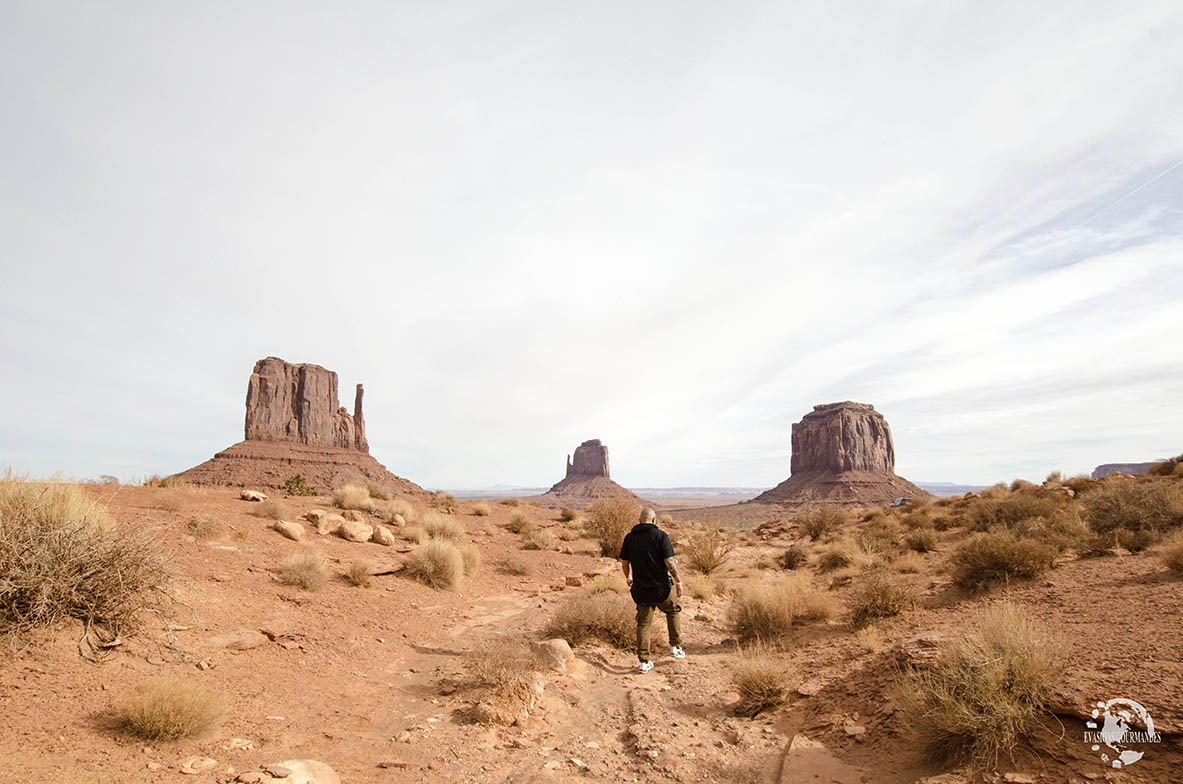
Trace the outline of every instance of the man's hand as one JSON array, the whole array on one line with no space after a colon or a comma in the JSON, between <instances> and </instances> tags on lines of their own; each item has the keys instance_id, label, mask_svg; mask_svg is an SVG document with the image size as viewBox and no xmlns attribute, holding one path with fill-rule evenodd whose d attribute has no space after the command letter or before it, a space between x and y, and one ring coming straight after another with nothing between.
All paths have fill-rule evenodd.
<instances>
[{"instance_id":1,"label":"man's hand","mask_svg":"<svg viewBox=\"0 0 1183 784\"><path fill-rule=\"evenodd\" d=\"M631 578L627 578L626 581L627 585L630 589L633 585L633 579Z\"/></svg>"},{"instance_id":2,"label":"man's hand","mask_svg":"<svg viewBox=\"0 0 1183 784\"><path fill-rule=\"evenodd\" d=\"M681 580L676 580L674 585L676 592L677 597L680 598L683 596L683 584Z\"/></svg>"}]
</instances>

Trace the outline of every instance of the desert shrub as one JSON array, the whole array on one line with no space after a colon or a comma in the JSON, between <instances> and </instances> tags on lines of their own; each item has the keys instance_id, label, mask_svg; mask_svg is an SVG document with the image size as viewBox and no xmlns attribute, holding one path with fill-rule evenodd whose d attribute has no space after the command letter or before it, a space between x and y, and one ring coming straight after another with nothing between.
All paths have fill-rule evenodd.
<instances>
[{"instance_id":1,"label":"desert shrub","mask_svg":"<svg viewBox=\"0 0 1183 784\"><path fill-rule=\"evenodd\" d=\"M957 517L948 515L938 515L933 518L932 524L934 529L939 532L947 531L961 524Z\"/></svg>"},{"instance_id":2,"label":"desert shrub","mask_svg":"<svg viewBox=\"0 0 1183 784\"><path fill-rule=\"evenodd\" d=\"M874 654L879 652L885 647L886 641L883 633L878 627L871 625L866 625L857 629L855 633L860 645L866 652Z\"/></svg>"},{"instance_id":3,"label":"desert shrub","mask_svg":"<svg viewBox=\"0 0 1183 784\"><path fill-rule=\"evenodd\" d=\"M9 474L0 481L0 635L9 635L15 639L66 618L75 618L89 627L100 626L113 635L131 631L141 610L159 608L167 601L170 567L158 547L155 530L118 526L103 506L88 499L79 486L61 483L26 482Z\"/></svg>"},{"instance_id":4,"label":"desert shrub","mask_svg":"<svg viewBox=\"0 0 1183 784\"><path fill-rule=\"evenodd\" d=\"M559 520L563 522L570 522L577 519L577 513L571 508L563 507L559 514Z\"/></svg>"},{"instance_id":5,"label":"desert shrub","mask_svg":"<svg viewBox=\"0 0 1183 784\"><path fill-rule=\"evenodd\" d=\"M1012 493L1018 492L1024 490L1029 490L1034 489L1038 486L1027 480L1016 478L1011 484L1009 488Z\"/></svg>"},{"instance_id":6,"label":"desert shrub","mask_svg":"<svg viewBox=\"0 0 1183 784\"><path fill-rule=\"evenodd\" d=\"M908 582L881 569L875 569L862 574L856 582L849 600L851 613L851 621L853 625L860 626L872 620L897 615L914 606L914 587Z\"/></svg>"},{"instance_id":7,"label":"desert shrub","mask_svg":"<svg viewBox=\"0 0 1183 784\"><path fill-rule=\"evenodd\" d=\"M422 526L429 537L452 540L458 540L463 538L466 530L461 522L452 516L429 510L423 516Z\"/></svg>"},{"instance_id":8,"label":"desert shrub","mask_svg":"<svg viewBox=\"0 0 1183 784\"><path fill-rule=\"evenodd\" d=\"M680 548L688 565L703 575L710 574L723 565L728 559L735 546L735 541L731 536L717 529L711 529L693 533Z\"/></svg>"},{"instance_id":9,"label":"desert shrub","mask_svg":"<svg viewBox=\"0 0 1183 784\"><path fill-rule=\"evenodd\" d=\"M490 506L486 503L481 502L473 505L472 510L472 515L480 517L490 516L491 512Z\"/></svg>"},{"instance_id":10,"label":"desert shrub","mask_svg":"<svg viewBox=\"0 0 1183 784\"><path fill-rule=\"evenodd\" d=\"M503 498L498 502L502 505L510 507L517 507L520 503L519 499L515 498Z\"/></svg>"},{"instance_id":11,"label":"desert shrub","mask_svg":"<svg viewBox=\"0 0 1183 784\"><path fill-rule=\"evenodd\" d=\"M498 566L498 570L506 574L517 576L527 576L531 574L533 570L531 564L526 560L518 556L510 555L501 560Z\"/></svg>"},{"instance_id":12,"label":"desert shrub","mask_svg":"<svg viewBox=\"0 0 1183 784\"><path fill-rule=\"evenodd\" d=\"M940 538L935 529L929 528L918 528L906 534L905 543L909 549L919 553L925 553L936 549L939 544Z\"/></svg>"},{"instance_id":13,"label":"desert shrub","mask_svg":"<svg viewBox=\"0 0 1183 784\"><path fill-rule=\"evenodd\" d=\"M1098 486L1099 482L1093 479L1088 474L1082 474L1063 480L1063 486L1070 488L1075 492L1077 496Z\"/></svg>"},{"instance_id":14,"label":"desert shrub","mask_svg":"<svg viewBox=\"0 0 1183 784\"><path fill-rule=\"evenodd\" d=\"M968 526L971 531L985 531L998 526L1009 528L1024 520L1037 517L1051 517L1058 507L1054 500L1027 493L1020 493L996 499L980 499L973 507L968 518Z\"/></svg>"},{"instance_id":15,"label":"desert shrub","mask_svg":"<svg viewBox=\"0 0 1183 784\"><path fill-rule=\"evenodd\" d=\"M818 541L828 534L831 533L845 522L847 516L840 510L833 507L820 507L807 513L800 518L800 530L814 541Z\"/></svg>"},{"instance_id":16,"label":"desert shrub","mask_svg":"<svg viewBox=\"0 0 1183 784\"><path fill-rule=\"evenodd\" d=\"M317 494L316 490L308 486L302 475L298 474L294 474L286 479L284 482L285 493L290 496L313 496Z\"/></svg>"},{"instance_id":17,"label":"desert shrub","mask_svg":"<svg viewBox=\"0 0 1183 784\"><path fill-rule=\"evenodd\" d=\"M987 533L975 534L954 553L951 559L951 568L954 584L968 590L980 590L1011 579L1031 579L1052 566L1056 553L1054 547L1035 540L1018 537L1010 531L998 530Z\"/></svg>"},{"instance_id":18,"label":"desert shrub","mask_svg":"<svg viewBox=\"0 0 1183 784\"><path fill-rule=\"evenodd\" d=\"M931 668L909 668L896 696L905 716L905 723L932 757L945 761L968 759L993 769L1002 757L1011 758L1020 743L1038 729L1063 680L1066 668L1065 650L1058 637L1042 628L1024 609L1009 603L1001 603L985 611L974 634L943 643Z\"/></svg>"},{"instance_id":19,"label":"desert shrub","mask_svg":"<svg viewBox=\"0 0 1183 784\"><path fill-rule=\"evenodd\" d=\"M668 513L664 513L657 516L657 524L665 526L672 525L673 521L672 515Z\"/></svg>"},{"instance_id":20,"label":"desert shrub","mask_svg":"<svg viewBox=\"0 0 1183 784\"><path fill-rule=\"evenodd\" d=\"M385 516L389 519L393 519L395 515L401 516L405 522L410 522L415 519L415 510L411 503L405 499L395 498L382 505Z\"/></svg>"},{"instance_id":21,"label":"desert shrub","mask_svg":"<svg viewBox=\"0 0 1183 784\"><path fill-rule=\"evenodd\" d=\"M594 593L608 592L611 593L624 593L628 591L626 579L619 572L613 572L604 574L598 574L589 581L588 586L589 592Z\"/></svg>"},{"instance_id":22,"label":"desert shrub","mask_svg":"<svg viewBox=\"0 0 1183 784\"><path fill-rule=\"evenodd\" d=\"M160 493L156 496L155 507L161 511L172 512L180 511L184 507L186 499L183 490L172 488Z\"/></svg>"},{"instance_id":23,"label":"desert shrub","mask_svg":"<svg viewBox=\"0 0 1183 784\"><path fill-rule=\"evenodd\" d=\"M618 497L598 501L590 506L587 511L585 527L588 533L600 546L601 555L615 557L619 555L624 537L639 520L640 507L628 498Z\"/></svg>"},{"instance_id":24,"label":"desert shrub","mask_svg":"<svg viewBox=\"0 0 1183 784\"><path fill-rule=\"evenodd\" d=\"M374 506L369 490L365 485L355 484L348 484L334 490L332 496L333 504L342 509L363 511L370 512Z\"/></svg>"},{"instance_id":25,"label":"desert shrub","mask_svg":"<svg viewBox=\"0 0 1183 784\"><path fill-rule=\"evenodd\" d=\"M892 567L898 572L904 574L917 574L923 571L924 565L924 560L919 554L913 551L910 551L899 555L894 558L891 563Z\"/></svg>"},{"instance_id":26,"label":"desert shrub","mask_svg":"<svg viewBox=\"0 0 1183 784\"><path fill-rule=\"evenodd\" d=\"M1148 474L1158 476L1176 476L1182 473L1179 469L1179 465L1183 465L1183 455L1156 462L1148 469Z\"/></svg>"},{"instance_id":27,"label":"desert shrub","mask_svg":"<svg viewBox=\"0 0 1183 784\"><path fill-rule=\"evenodd\" d=\"M225 526L221 521L211 515L203 514L191 518L185 525L185 532L199 541L207 541L216 539L225 533Z\"/></svg>"},{"instance_id":28,"label":"desert shrub","mask_svg":"<svg viewBox=\"0 0 1183 784\"><path fill-rule=\"evenodd\" d=\"M393 497L394 493L390 486L384 483L373 480L368 480L364 483L372 499L385 501L389 500Z\"/></svg>"},{"instance_id":29,"label":"desert shrub","mask_svg":"<svg viewBox=\"0 0 1183 784\"><path fill-rule=\"evenodd\" d=\"M371 584L373 571L375 567L374 563L367 559L355 559L350 562L346 570L344 577L349 584L359 587L367 587Z\"/></svg>"},{"instance_id":30,"label":"desert shrub","mask_svg":"<svg viewBox=\"0 0 1183 784\"><path fill-rule=\"evenodd\" d=\"M866 524L858 533L856 538L861 549L869 553L887 554L895 549L900 533L900 525L890 518Z\"/></svg>"},{"instance_id":31,"label":"desert shrub","mask_svg":"<svg viewBox=\"0 0 1183 784\"><path fill-rule=\"evenodd\" d=\"M1060 471L1052 471L1047 476L1043 484L1046 487L1053 487L1062 485L1064 481L1064 474Z\"/></svg>"},{"instance_id":32,"label":"desert shrub","mask_svg":"<svg viewBox=\"0 0 1183 784\"><path fill-rule=\"evenodd\" d=\"M436 590L453 590L458 586L464 574L464 558L454 543L447 539L429 538L412 551L405 567L407 575L422 582Z\"/></svg>"},{"instance_id":33,"label":"desert shrub","mask_svg":"<svg viewBox=\"0 0 1183 784\"><path fill-rule=\"evenodd\" d=\"M933 506L929 505L914 507L905 510L901 516L901 521L904 527L910 530L921 528L927 528L932 526L932 521L935 515Z\"/></svg>"},{"instance_id":34,"label":"desert shrub","mask_svg":"<svg viewBox=\"0 0 1183 784\"><path fill-rule=\"evenodd\" d=\"M482 557L479 549L475 544L467 543L458 546L464 565L464 571L466 575L474 575L479 569L482 559Z\"/></svg>"},{"instance_id":35,"label":"desert shrub","mask_svg":"<svg viewBox=\"0 0 1183 784\"><path fill-rule=\"evenodd\" d=\"M523 534L529 533L537 528L536 524L531 521L523 512L515 512L510 515L510 519L506 524L506 530L512 533Z\"/></svg>"},{"instance_id":36,"label":"desert shrub","mask_svg":"<svg viewBox=\"0 0 1183 784\"><path fill-rule=\"evenodd\" d=\"M852 554L852 549L848 546L835 546L821 552L818 557L817 564L819 571L824 572L833 571L851 566L854 562L854 558Z\"/></svg>"},{"instance_id":37,"label":"desert shrub","mask_svg":"<svg viewBox=\"0 0 1183 784\"><path fill-rule=\"evenodd\" d=\"M709 600L716 596L719 590L714 577L706 574L690 574L683 577L685 591L693 598L699 600Z\"/></svg>"},{"instance_id":38,"label":"desert shrub","mask_svg":"<svg viewBox=\"0 0 1183 784\"><path fill-rule=\"evenodd\" d=\"M557 549L557 538L551 531L544 529L534 528L528 532L521 535L522 547L528 550L552 550Z\"/></svg>"},{"instance_id":39,"label":"desert shrub","mask_svg":"<svg viewBox=\"0 0 1183 784\"><path fill-rule=\"evenodd\" d=\"M807 563L808 559L808 554L805 548L798 544L792 544L780 554L780 564L784 569L793 570Z\"/></svg>"},{"instance_id":40,"label":"desert shrub","mask_svg":"<svg viewBox=\"0 0 1183 784\"><path fill-rule=\"evenodd\" d=\"M1119 528L1134 531L1149 530L1161 533L1183 523L1183 489L1165 481L1137 482L1129 480L1103 482L1098 488L1083 495L1084 517L1092 530L1102 534Z\"/></svg>"},{"instance_id":41,"label":"desert shrub","mask_svg":"<svg viewBox=\"0 0 1183 784\"><path fill-rule=\"evenodd\" d=\"M281 563L278 574L281 583L310 591L317 590L324 585L328 575L324 557L319 551L308 549L291 554Z\"/></svg>"},{"instance_id":42,"label":"desert shrub","mask_svg":"<svg viewBox=\"0 0 1183 784\"><path fill-rule=\"evenodd\" d=\"M1163 549L1161 555L1163 561L1166 566L1177 575L1183 576L1183 529L1175 531L1165 539Z\"/></svg>"},{"instance_id":43,"label":"desert shrub","mask_svg":"<svg viewBox=\"0 0 1183 784\"><path fill-rule=\"evenodd\" d=\"M778 708L786 702L790 688L790 676L785 663L777 659L767 649L758 646L740 651L739 657L731 669L731 683L740 698L736 710L738 715L754 718L760 713Z\"/></svg>"},{"instance_id":44,"label":"desert shrub","mask_svg":"<svg viewBox=\"0 0 1183 784\"><path fill-rule=\"evenodd\" d=\"M428 534L425 528L421 526L415 525L413 526L406 526L398 531L399 534L404 540L418 544L421 544L429 538Z\"/></svg>"},{"instance_id":45,"label":"desert shrub","mask_svg":"<svg viewBox=\"0 0 1183 784\"><path fill-rule=\"evenodd\" d=\"M123 703L119 711L119 718L126 729L138 737L151 741L172 740L199 736L212 730L223 718L223 703L220 695L197 683L165 678L154 678L143 681Z\"/></svg>"},{"instance_id":46,"label":"desert shrub","mask_svg":"<svg viewBox=\"0 0 1183 784\"><path fill-rule=\"evenodd\" d=\"M283 503L277 500L270 499L254 505L253 511L256 516L274 520L281 520L288 516L288 509Z\"/></svg>"},{"instance_id":47,"label":"desert shrub","mask_svg":"<svg viewBox=\"0 0 1183 784\"><path fill-rule=\"evenodd\" d=\"M162 477L156 473L145 477L141 484L144 487L173 488L190 487L189 483L174 475Z\"/></svg>"},{"instance_id":48,"label":"desert shrub","mask_svg":"<svg viewBox=\"0 0 1183 784\"><path fill-rule=\"evenodd\" d=\"M478 690L480 702L492 709L487 711L474 711L474 718L479 722L502 722L524 715L537 697L539 679L536 660L533 654L521 640L500 640L478 647L464 656L463 666L467 679L466 687Z\"/></svg>"},{"instance_id":49,"label":"desert shrub","mask_svg":"<svg viewBox=\"0 0 1183 784\"><path fill-rule=\"evenodd\" d=\"M877 520L883 519L887 514L884 510L876 508L877 509L871 509L864 512L861 518L863 522L871 522Z\"/></svg>"},{"instance_id":50,"label":"desert shrub","mask_svg":"<svg viewBox=\"0 0 1183 784\"><path fill-rule=\"evenodd\" d=\"M457 505L456 500L451 494L441 490L433 493L429 501L430 506L448 513L455 511Z\"/></svg>"},{"instance_id":51,"label":"desert shrub","mask_svg":"<svg viewBox=\"0 0 1183 784\"><path fill-rule=\"evenodd\" d=\"M1070 509L1058 509L1048 518L1042 517L1028 518L1015 524L1011 530L1019 537L1038 540L1055 548L1058 553L1078 547L1090 538L1090 532L1074 507Z\"/></svg>"},{"instance_id":52,"label":"desert shrub","mask_svg":"<svg viewBox=\"0 0 1183 784\"><path fill-rule=\"evenodd\" d=\"M740 641L774 640L787 634L793 625L833 618L837 611L834 600L814 587L807 577L796 575L741 588L734 598L731 609L731 624Z\"/></svg>"},{"instance_id":53,"label":"desert shrub","mask_svg":"<svg viewBox=\"0 0 1183 784\"><path fill-rule=\"evenodd\" d=\"M609 592L575 594L559 607L546 628L545 633L547 637L565 639L570 645L574 646L591 639L597 639L620 648L627 648L635 644L635 606L630 596Z\"/></svg>"},{"instance_id":54,"label":"desert shrub","mask_svg":"<svg viewBox=\"0 0 1183 784\"><path fill-rule=\"evenodd\" d=\"M567 542L574 541L580 539L583 535L582 531L569 528L564 528L559 530L557 535L560 540Z\"/></svg>"}]
</instances>

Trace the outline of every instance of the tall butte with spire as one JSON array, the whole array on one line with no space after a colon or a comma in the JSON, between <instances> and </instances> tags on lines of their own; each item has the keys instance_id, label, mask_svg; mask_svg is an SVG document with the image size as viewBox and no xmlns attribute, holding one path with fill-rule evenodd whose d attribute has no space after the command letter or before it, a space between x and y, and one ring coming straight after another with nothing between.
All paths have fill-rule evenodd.
<instances>
[{"instance_id":1,"label":"tall butte with spire","mask_svg":"<svg viewBox=\"0 0 1183 784\"><path fill-rule=\"evenodd\" d=\"M363 413L364 386L356 384L352 414L338 402L338 374L315 364L291 364L275 356L256 361L247 386L244 440L216 454L212 459L178 474L179 479L196 484L283 488L285 480L299 473L309 487L323 493L351 481L373 481L388 486L391 490L405 495L424 492L419 486L392 473L370 455Z\"/></svg>"},{"instance_id":2,"label":"tall butte with spire","mask_svg":"<svg viewBox=\"0 0 1183 784\"><path fill-rule=\"evenodd\" d=\"M614 497L624 497L642 502L637 496L611 479L609 473L608 448L598 439L590 439L579 445L572 454L567 456L565 477L550 488L546 493L539 497L542 502L582 509L597 500Z\"/></svg>"},{"instance_id":3,"label":"tall butte with spire","mask_svg":"<svg viewBox=\"0 0 1183 784\"><path fill-rule=\"evenodd\" d=\"M757 496L753 501L793 507L828 505L855 507L887 504L898 498L917 499L930 497L928 493L895 473L895 449L890 429L885 418L872 405L847 401L814 406L813 410L792 426L790 477L776 487Z\"/></svg>"}]
</instances>

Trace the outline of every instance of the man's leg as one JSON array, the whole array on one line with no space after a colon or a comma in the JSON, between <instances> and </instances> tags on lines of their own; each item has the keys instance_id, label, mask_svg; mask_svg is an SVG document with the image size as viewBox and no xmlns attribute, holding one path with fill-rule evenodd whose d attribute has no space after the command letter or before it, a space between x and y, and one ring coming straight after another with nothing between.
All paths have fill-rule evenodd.
<instances>
[{"instance_id":1,"label":"man's leg","mask_svg":"<svg viewBox=\"0 0 1183 784\"><path fill-rule=\"evenodd\" d=\"M652 606L638 605L636 614L637 628L637 653L639 661L643 663L651 659L651 624L655 608Z\"/></svg>"},{"instance_id":2,"label":"man's leg","mask_svg":"<svg viewBox=\"0 0 1183 784\"><path fill-rule=\"evenodd\" d=\"M682 609L679 599L672 590L670 595L660 608L666 616L669 643L671 647L681 647L680 620Z\"/></svg>"}]
</instances>

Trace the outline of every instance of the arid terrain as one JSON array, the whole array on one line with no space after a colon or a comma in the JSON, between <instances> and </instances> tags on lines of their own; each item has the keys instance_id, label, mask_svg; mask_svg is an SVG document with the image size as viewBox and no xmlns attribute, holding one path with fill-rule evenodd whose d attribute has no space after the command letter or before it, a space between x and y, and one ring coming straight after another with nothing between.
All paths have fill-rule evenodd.
<instances>
[{"instance_id":1,"label":"arid terrain","mask_svg":"<svg viewBox=\"0 0 1183 784\"><path fill-rule=\"evenodd\" d=\"M121 530L150 530L169 562L174 600L162 614L141 613L138 633L124 635L94 663L80 655L81 622L65 621L32 634L0 663L0 703L5 707L0 749L8 782L173 782L296 781L262 775L265 766L292 759L321 760L345 782L450 781L551 781L952 782L1177 782L1183 765L1183 579L1164 565L1161 545L1113 534L1114 548L1064 524L1038 533L1007 523L1023 537L1068 537L1048 570L972 593L954 584L953 559L987 515L1026 504L1062 521L1082 507L1057 480L898 510L787 513L774 506L747 504L748 524L699 527L696 509L662 523L676 542L689 590L684 600L685 661L659 655L655 671L638 675L633 653L594 635L574 645L574 659L540 671L541 697L508 709L509 727L481 706L497 702L473 680L482 655L552 638L555 619L569 603L599 598L631 604L603 574L617 574L617 561L601 556L583 518L524 503L450 502L439 497L373 503L373 512L354 515L395 535L392 547L319 533L304 516L315 509L338 512L329 496L287 497L275 492L265 504L240 499L240 488L84 486L85 495L107 507ZM944 644L972 636L983 611L1004 601L1023 609L1067 654L1057 696L1011 759L937 762L911 731L904 706L908 673L931 664ZM147 741L133 735L120 719L120 705L150 677L200 683L225 700L221 720L207 733L177 740ZM1084 740L1084 719L1096 701L1130 698L1146 706L1163 738L1125 771L1108 768ZM452 540L474 544L481 560L452 590L437 590L405 574L423 520L448 523ZM746 638L734 615L750 592L789 584L806 587L828 611L799 616L758 644ZM784 692L750 719L732 674L755 654L771 661ZM284 560L304 550L322 553L328 580L312 591L282 582ZM868 575L909 591L906 601L865 618ZM1111 484L1148 485L1152 480L1120 477L1078 481L1084 497ZM693 568L704 548L724 558L708 578ZM344 577L360 559L374 576L360 587ZM301 543L277 533L273 517L296 523ZM1178 492L1178 476L1154 479L1155 487ZM660 615L654 633L659 652L668 651ZM787 570L790 548L804 559Z\"/></svg>"}]
</instances>

